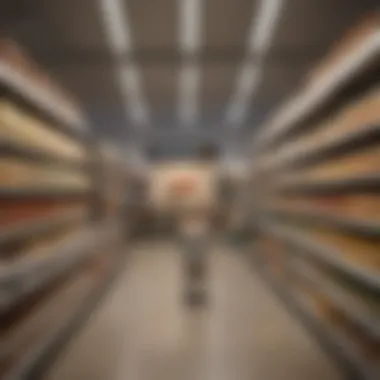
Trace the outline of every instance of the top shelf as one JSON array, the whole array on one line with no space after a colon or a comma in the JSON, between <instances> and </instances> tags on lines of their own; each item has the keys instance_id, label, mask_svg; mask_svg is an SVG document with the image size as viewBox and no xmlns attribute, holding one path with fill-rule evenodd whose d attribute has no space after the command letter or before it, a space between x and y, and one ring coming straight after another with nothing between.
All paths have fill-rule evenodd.
<instances>
[{"instance_id":1,"label":"top shelf","mask_svg":"<svg viewBox=\"0 0 380 380\"><path fill-rule=\"evenodd\" d=\"M367 35L361 40L360 44L353 48L330 69L320 77L318 81L314 81L308 85L282 107L267 124L262 127L260 132L253 142L254 149L259 152L272 145L280 139L292 132L299 125L331 105L332 102L336 102L336 98L342 90L367 72L373 63L380 59L380 25L378 22Z\"/></svg>"},{"instance_id":2,"label":"top shelf","mask_svg":"<svg viewBox=\"0 0 380 380\"><path fill-rule=\"evenodd\" d=\"M77 139L81 139L88 133L88 127L84 116L76 106L50 82L49 78L40 71L15 44L7 40L0 40L0 86L28 106L29 106L53 122L54 126L61 132Z\"/></svg>"}]
</instances>

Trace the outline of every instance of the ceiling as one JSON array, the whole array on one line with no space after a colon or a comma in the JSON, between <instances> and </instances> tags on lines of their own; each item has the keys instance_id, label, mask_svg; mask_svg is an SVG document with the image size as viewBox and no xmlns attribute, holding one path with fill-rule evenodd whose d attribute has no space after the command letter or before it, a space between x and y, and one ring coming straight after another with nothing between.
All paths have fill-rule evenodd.
<instances>
[{"instance_id":1,"label":"ceiling","mask_svg":"<svg viewBox=\"0 0 380 380\"><path fill-rule=\"evenodd\" d=\"M178 116L178 88L179 76L184 63L179 46L179 0L120 0L128 14L130 37L133 47L129 53L116 58L110 48L99 0L2 0L0 7L1 23L6 33L28 49L32 56L66 88L74 95L86 110L96 133L120 144L137 138L150 146L176 154L189 152L201 141L215 141L224 148L232 146L235 151L241 151L240 146L266 116L273 109L296 89L311 66L317 62L331 45L350 26L376 5L376 1L368 0L355 1L345 0L283 0L282 10L274 27L270 45L264 58L260 59L254 54L247 58L247 41L250 28L262 0L201 0L202 21L200 46L195 56L200 77L200 84L197 93L199 112L196 124L185 127ZM262 71L254 93L248 97L246 118L238 125L232 125L226 118L226 112L236 85L244 57L254 65L260 65ZM115 67L132 61L141 74L141 91L149 114L149 121L143 125L138 125L132 120L122 92Z\"/></svg>"}]
</instances>

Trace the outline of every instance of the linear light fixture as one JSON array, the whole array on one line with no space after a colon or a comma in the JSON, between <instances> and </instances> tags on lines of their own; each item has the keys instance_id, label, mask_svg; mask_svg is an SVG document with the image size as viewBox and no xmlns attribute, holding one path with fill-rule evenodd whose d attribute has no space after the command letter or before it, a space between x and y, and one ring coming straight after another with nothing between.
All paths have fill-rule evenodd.
<instances>
[{"instance_id":1,"label":"linear light fixture","mask_svg":"<svg viewBox=\"0 0 380 380\"><path fill-rule=\"evenodd\" d=\"M255 13L251 22L250 31L248 37L247 57L240 69L235 89L231 98L231 102L227 110L226 118L228 123L234 127L238 127L244 120L247 114L249 104L249 100L253 95L261 78L261 63L270 46L271 41L276 23L280 14L282 0L261 0L259 10ZM255 55L255 63L246 63L253 52Z\"/></svg>"},{"instance_id":2,"label":"linear light fixture","mask_svg":"<svg viewBox=\"0 0 380 380\"><path fill-rule=\"evenodd\" d=\"M239 76L238 76L236 89L234 94L234 98L227 112L227 120L232 127L238 127L240 124L236 121L242 121L244 117L250 99L256 87L259 82L261 71L258 66L250 62L246 62L241 67Z\"/></svg>"},{"instance_id":3,"label":"linear light fixture","mask_svg":"<svg viewBox=\"0 0 380 380\"><path fill-rule=\"evenodd\" d=\"M132 49L132 41L128 13L126 7L123 7L121 0L100 0L100 5L109 45L112 53L116 61L115 68L117 74L117 78L121 88L121 92L127 117L137 126L142 126L147 124L149 120L148 111L142 92L142 84L140 71L133 61L123 62L126 55L131 53Z\"/></svg>"},{"instance_id":4,"label":"linear light fixture","mask_svg":"<svg viewBox=\"0 0 380 380\"><path fill-rule=\"evenodd\" d=\"M199 50L201 39L201 6L202 0L180 0L179 9L179 41L180 47L182 52L186 54L196 54Z\"/></svg>"},{"instance_id":5,"label":"linear light fixture","mask_svg":"<svg viewBox=\"0 0 380 380\"><path fill-rule=\"evenodd\" d=\"M179 0L179 42L180 50L183 56L183 65L179 74L179 84L178 109L179 119L181 123L187 126L195 125L198 115L198 97L200 81L200 69L196 57L199 52L201 44L202 0Z\"/></svg>"},{"instance_id":6,"label":"linear light fixture","mask_svg":"<svg viewBox=\"0 0 380 380\"><path fill-rule=\"evenodd\" d=\"M280 13L283 0L260 0L260 7L257 13L257 17L254 17L251 23L251 28L248 39L248 49L249 53L256 53L262 56L267 52L270 46L276 24Z\"/></svg>"},{"instance_id":7,"label":"linear light fixture","mask_svg":"<svg viewBox=\"0 0 380 380\"><path fill-rule=\"evenodd\" d=\"M125 104L128 114L135 124L139 125L143 125L147 123L147 115L148 113L144 102L141 101L142 97L141 88L141 81L140 72L133 62L128 64L120 67L118 71L123 97L126 101Z\"/></svg>"},{"instance_id":8,"label":"linear light fixture","mask_svg":"<svg viewBox=\"0 0 380 380\"><path fill-rule=\"evenodd\" d=\"M179 84L179 112L180 118L182 123L187 126L192 125L196 121L197 115L197 109L198 105L197 101L198 95L198 87L200 80L200 72L197 66L193 64L185 64L180 71Z\"/></svg>"}]
</instances>

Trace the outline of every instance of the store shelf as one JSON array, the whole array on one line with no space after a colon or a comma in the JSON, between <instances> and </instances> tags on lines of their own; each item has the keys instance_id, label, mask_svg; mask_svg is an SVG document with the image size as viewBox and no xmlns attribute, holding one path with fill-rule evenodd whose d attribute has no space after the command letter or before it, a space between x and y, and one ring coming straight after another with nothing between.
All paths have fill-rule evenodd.
<instances>
[{"instance_id":1,"label":"store shelf","mask_svg":"<svg viewBox=\"0 0 380 380\"><path fill-rule=\"evenodd\" d=\"M339 193L343 194L352 193L378 193L380 189L380 174L374 172L374 174L338 180L315 180L293 181L295 182L286 181L278 183L278 189L281 193L294 195L309 194L324 194Z\"/></svg>"},{"instance_id":2,"label":"store shelf","mask_svg":"<svg viewBox=\"0 0 380 380\"><path fill-rule=\"evenodd\" d=\"M377 28L373 33L368 36L355 50L350 52L340 64L336 66L321 78L318 82L311 86L307 87L282 107L269 122L269 124L263 126L253 142L253 148L257 151L262 151L292 132L296 125L304 121L314 113L319 112L322 108L327 106L334 97L346 86L351 83L365 71L367 70L371 63L379 58L380 48L380 32Z\"/></svg>"},{"instance_id":3,"label":"store shelf","mask_svg":"<svg viewBox=\"0 0 380 380\"><path fill-rule=\"evenodd\" d=\"M250 263L263 280L270 288L294 317L299 320L308 332L313 335L322 348L335 360L345 374L347 379L358 380L375 380L379 378L379 374L371 363L364 359L352 342L344 337L343 334L318 318L312 308L306 304L284 284L278 280L267 271L264 264L250 254L248 258Z\"/></svg>"},{"instance_id":4,"label":"store shelf","mask_svg":"<svg viewBox=\"0 0 380 380\"><path fill-rule=\"evenodd\" d=\"M25 162L30 162L36 164L47 164L53 166L57 169L79 171L83 171L87 168L87 163L83 161L79 161L61 158L56 156L52 154L46 153L38 149L20 145L18 146L9 142L4 141L0 141L0 158L12 158L19 159Z\"/></svg>"},{"instance_id":5,"label":"store shelf","mask_svg":"<svg viewBox=\"0 0 380 380\"><path fill-rule=\"evenodd\" d=\"M77 225L80 221L84 222L86 218L86 212L79 210L70 210L66 211L60 211L56 213L36 219L29 220L25 222L19 223L16 226L4 227L0 229L0 245L22 240L33 237L53 232L62 229L62 228Z\"/></svg>"},{"instance_id":6,"label":"store shelf","mask_svg":"<svg viewBox=\"0 0 380 380\"><path fill-rule=\"evenodd\" d=\"M54 280L60 277L85 260L89 257L97 253L109 243L115 235L116 228L114 223L108 223L90 227L65 239L52 248L47 253L45 248L42 249L40 254L35 254L33 258L20 259L13 263L2 265L0 272L0 283L1 295L0 312L3 313L10 309L13 305L21 300L25 297L42 288Z\"/></svg>"},{"instance_id":7,"label":"store shelf","mask_svg":"<svg viewBox=\"0 0 380 380\"><path fill-rule=\"evenodd\" d=\"M296 254L315 260L329 266L334 269L347 276L358 283L364 286L369 290L377 294L380 294L380 273L372 270L359 267L354 263L350 263L340 258L342 256L340 252L328 245L317 241L307 234L299 232L296 228L286 227L277 222L274 222L269 220L262 223L258 226L262 231L278 237L292 245L298 248Z\"/></svg>"},{"instance_id":8,"label":"store shelf","mask_svg":"<svg viewBox=\"0 0 380 380\"><path fill-rule=\"evenodd\" d=\"M61 186L57 186L53 187L44 187L22 188L0 188L0 200L37 200L41 199L46 200L55 200L57 201L62 200L77 199L81 199L85 197L90 193L90 189L82 188L77 188L73 187L69 188L65 188Z\"/></svg>"},{"instance_id":9,"label":"store shelf","mask_svg":"<svg viewBox=\"0 0 380 380\"><path fill-rule=\"evenodd\" d=\"M290 219L302 221L311 224L328 226L348 233L370 238L380 238L380 222L374 222L363 220L356 220L344 215L340 215L325 211L321 211L316 208L303 209L289 208L281 208L281 206L272 206L267 208L261 207L261 212L267 213Z\"/></svg>"},{"instance_id":10,"label":"store shelf","mask_svg":"<svg viewBox=\"0 0 380 380\"><path fill-rule=\"evenodd\" d=\"M327 141L323 144L319 143L315 146L305 149L302 145L302 140L296 143L301 147L300 149L292 148L291 145L297 145L293 142L288 148L285 144L284 148L270 156L270 159L263 158L257 165L260 170L281 171L285 169L302 168L350 153L351 151L365 147L369 147L374 145L380 143L380 125L370 125L361 129L340 136L336 136Z\"/></svg>"},{"instance_id":11,"label":"store shelf","mask_svg":"<svg viewBox=\"0 0 380 380\"><path fill-rule=\"evenodd\" d=\"M314 288L320 292L343 312L348 319L374 340L380 341L380 319L369 314L351 307L349 301L352 296L344 289L332 283L332 280L322 279L315 271L310 268L305 268L304 265L301 269L296 268L297 275L301 276L301 277L305 283L311 283Z\"/></svg>"},{"instance_id":12,"label":"store shelf","mask_svg":"<svg viewBox=\"0 0 380 380\"><path fill-rule=\"evenodd\" d=\"M83 116L72 110L68 107L64 106L49 93L30 81L26 76L21 74L17 71L5 61L0 61L0 86L4 87L23 99L27 103L32 105L52 119L56 121L54 125L59 131L81 140L85 139L88 131L88 128Z\"/></svg>"},{"instance_id":13,"label":"store shelf","mask_svg":"<svg viewBox=\"0 0 380 380\"><path fill-rule=\"evenodd\" d=\"M50 332L30 350L20 361L3 376L3 380L14 380L41 379L46 371L50 368L62 350L76 334L106 295L108 294L114 283L123 269L126 261L127 256L116 251L115 256L115 261L86 297L78 308L77 308L66 318L60 321L56 328Z\"/></svg>"}]
</instances>

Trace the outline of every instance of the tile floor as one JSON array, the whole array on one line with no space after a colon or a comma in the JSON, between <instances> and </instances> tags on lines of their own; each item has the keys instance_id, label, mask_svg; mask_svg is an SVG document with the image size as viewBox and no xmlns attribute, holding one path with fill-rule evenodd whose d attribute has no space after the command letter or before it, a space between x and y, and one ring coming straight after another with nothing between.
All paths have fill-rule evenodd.
<instances>
[{"instance_id":1,"label":"tile floor","mask_svg":"<svg viewBox=\"0 0 380 380\"><path fill-rule=\"evenodd\" d=\"M219 248L210 253L208 282L209 302L205 309L191 310L182 301L182 264L180 255L175 244L161 242L142 244L133 252L124 274L118 281L112 292L82 330L66 349L48 376L48 380L199 380L337 380L341 378L335 368L292 317L287 313L261 281L242 260L224 247Z\"/></svg>"}]
</instances>

